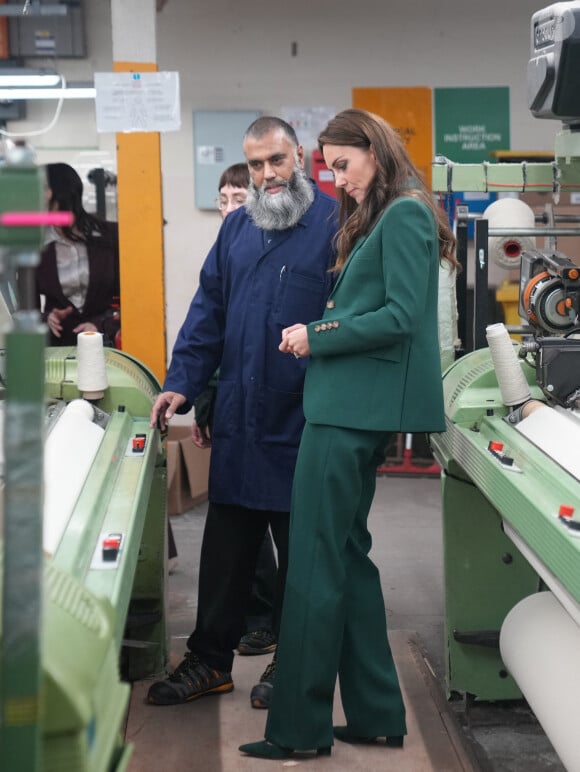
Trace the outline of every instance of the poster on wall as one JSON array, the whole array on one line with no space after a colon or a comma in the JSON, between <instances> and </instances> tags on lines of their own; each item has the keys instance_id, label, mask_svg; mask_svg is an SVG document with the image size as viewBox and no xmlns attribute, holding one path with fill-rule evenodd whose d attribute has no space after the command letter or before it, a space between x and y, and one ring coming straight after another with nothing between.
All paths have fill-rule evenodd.
<instances>
[{"instance_id":1,"label":"poster on wall","mask_svg":"<svg viewBox=\"0 0 580 772\"><path fill-rule=\"evenodd\" d=\"M510 142L509 87L467 87L465 88L434 88L435 120L435 153L446 157L455 163L479 163L493 160L491 154L495 150L510 150Z\"/></svg>"},{"instance_id":2,"label":"poster on wall","mask_svg":"<svg viewBox=\"0 0 580 772\"><path fill-rule=\"evenodd\" d=\"M431 186L431 164L433 159L432 138L433 134L432 115L432 91L430 87L415 87L353 88L352 93L352 101L353 107L370 111L382 117L400 133L411 158L422 174L427 184Z\"/></svg>"},{"instance_id":3,"label":"poster on wall","mask_svg":"<svg viewBox=\"0 0 580 772\"><path fill-rule=\"evenodd\" d=\"M288 106L281 109L281 117L292 126L296 133L300 144L308 151L317 147L317 140L318 136L326 126L330 119L336 114L337 110L333 107L312 107Z\"/></svg>"},{"instance_id":4,"label":"poster on wall","mask_svg":"<svg viewBox=\"0 0 580 772\"><path fill-rule=\"evenodd\" d=\"M122 72L102 73L96 72L94 78L96 93L96 114L97 132L153 132L176 131L181 127L179 78L178 72Z\"/></svg>"}]
</instances>

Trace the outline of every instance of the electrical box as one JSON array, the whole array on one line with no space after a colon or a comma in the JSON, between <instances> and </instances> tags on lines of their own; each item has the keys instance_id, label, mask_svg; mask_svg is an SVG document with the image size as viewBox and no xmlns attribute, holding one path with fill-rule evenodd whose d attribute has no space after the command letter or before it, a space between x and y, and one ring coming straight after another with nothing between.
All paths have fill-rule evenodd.
<instances>
[{"instance_id":1,"label":"electrical box","mask_svg":"<svg viewBox=\"0 0 580 772\"><path fill-rule=\"evenodd\" d=\"M216 209L215 199L217 198L219 178L224 170L231 165L245 161L243 150L243 137L249 125L261 115L260 111L240 111L219 110L215 111L193 111L194 167L195 206L200 209Z\"/></svg>"},{"instance_id":2,"label":"electrical box","mask_svg":"<svg viewBox=\"0 0 580 772\"><path fill-rule=\"evenodd\" d=\"M325 193L336 198L336 188L334 182L334 175L332 171L328 169L321 152L316 149L312 152L311 163L311 174L320 189Z\"/></svg>"},{"instance_id":3,"label":"electrical box","mask_svg":"<svg viewBox=\"0 0 580 772\"><path fill-rule=\"evenodd\" d=\"M9 36L10 56L15 57L41 57L86 58L86 46L83 10L80 0L71 0L59 3L58 0L40 0L40 5L66 5L66 15L57 15L33 14L13 17L9 17ZM16 4L23 6L22 0L18 0Z\"/></svg>"},{"instance_id":4,"label":"electrical box","mask_svg":"<svg viewBox=\"0 0 580 772\"><path fill-rule=\"evenodd\" d=\"M0 121L17 120L23 120L26 116L26 102L23 100L0 100Z\"/></svg>"}]
</instances>

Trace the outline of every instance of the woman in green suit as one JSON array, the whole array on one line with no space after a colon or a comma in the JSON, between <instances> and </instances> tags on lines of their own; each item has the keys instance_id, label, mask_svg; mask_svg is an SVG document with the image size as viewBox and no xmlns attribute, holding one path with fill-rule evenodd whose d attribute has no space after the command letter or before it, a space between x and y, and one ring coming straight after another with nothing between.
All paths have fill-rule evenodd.
<instances>
[{"instance_id":1,"label":"woman in green suit","mask_svg":"<svg viewBox=\"0 0 580 772\"><path fill-rule=\"evenodd\" d=\"M372 541L366 525L375 489L376 471L393 432L437 432L445 430L437 321L439 263L455 269L454 240L444 212L434 202L396 131L376 115L352 108L335 115L318 139L327 167L333 171L341 208L341 228L338 235L337 279L322 319L307 325L297 324L284 330L280 350L296 357L310 357L304 391L304 410L306 418L293 485L289 561L273 694L264 740L239 747L251 756L278 759L291 757L295 750L330 754L333 738L352 743L376 742L385 737L384 746L402 747L406 730L404 705L387 637L385 609L378 570L368 556ZM337 673L347 725L332 728L332 706Z\"/></svg>"}]
</instances>

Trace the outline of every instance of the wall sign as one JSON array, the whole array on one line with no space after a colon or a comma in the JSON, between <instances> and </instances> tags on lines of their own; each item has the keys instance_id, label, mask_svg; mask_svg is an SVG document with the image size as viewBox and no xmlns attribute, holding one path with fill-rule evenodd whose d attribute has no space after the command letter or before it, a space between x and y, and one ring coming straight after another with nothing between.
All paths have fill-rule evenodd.
<instances>
[{"instance_id":1,"label":"wall sign","mask_svg":"<svg viewBox=\"0 0 580 772\"><path fill-rule=\"evenodd\" d=\"M111 73L95 73L97 132L159 132L179 130L181 125L180 106L179 76L177 72L115 72Z\"/></svg>"},{"instance_id":2,"label":"wall sign","mask_svg":"<svg viewBox=\"0 0 580 772\"><path fill-rule=\"evenodd\" d=\"M435 154L444 156L456 163L478 163L491 160L490 153L494 150L510 150L509 87L474 87L472 88L434 88L435 120Z\"/></svg>"},{"instance_id":3,"label":"wall sign","mask_svg":"<svg viewBox=\"0 0 580 772\"><path fill-rule=\"evenodd\" d=\"M367 110L381 116L394 128L398 131L413 162L422 174L427 185L431 186L432 140L432 89L427 87L410 87L354 88L352 92L353 107Z\"/></svg>"}]
</instances>

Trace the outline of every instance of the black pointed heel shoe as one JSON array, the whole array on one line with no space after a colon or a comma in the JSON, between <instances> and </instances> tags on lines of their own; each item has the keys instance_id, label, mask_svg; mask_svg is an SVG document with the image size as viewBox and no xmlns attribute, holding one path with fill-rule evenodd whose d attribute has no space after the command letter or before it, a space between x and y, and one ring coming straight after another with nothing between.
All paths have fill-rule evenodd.
<instances>
[{"instance_id":1,"label":"black pointed heel shoe","mask_svg":"<svg viewBox=\"0 0 580 772\"><path fill-rule=\"evenodd\" d=\"M380 736L371 737L357 736L352 734L349 730L347 726L334 726L333 729L334 736L340 741L352 744L364 744L371 745L380 744ZM402 748L404 744L404 735L393 735L385 737L385 746L393 748Z\"/></svg>"},{"instance_id":2,"label":"black pointed heel shoe","mask_svg":"<svg viewBox=\"0 0 580 772\"><path fill-rule=\"evenodd\" d=\"M239 746L239 750L250 756L260 758L281 760L308 753L308 751L298 751L271 743L265 740L249 743ZM331 746L315 749L316 756L331 756Z\"/></svg>"}]
</instances>

